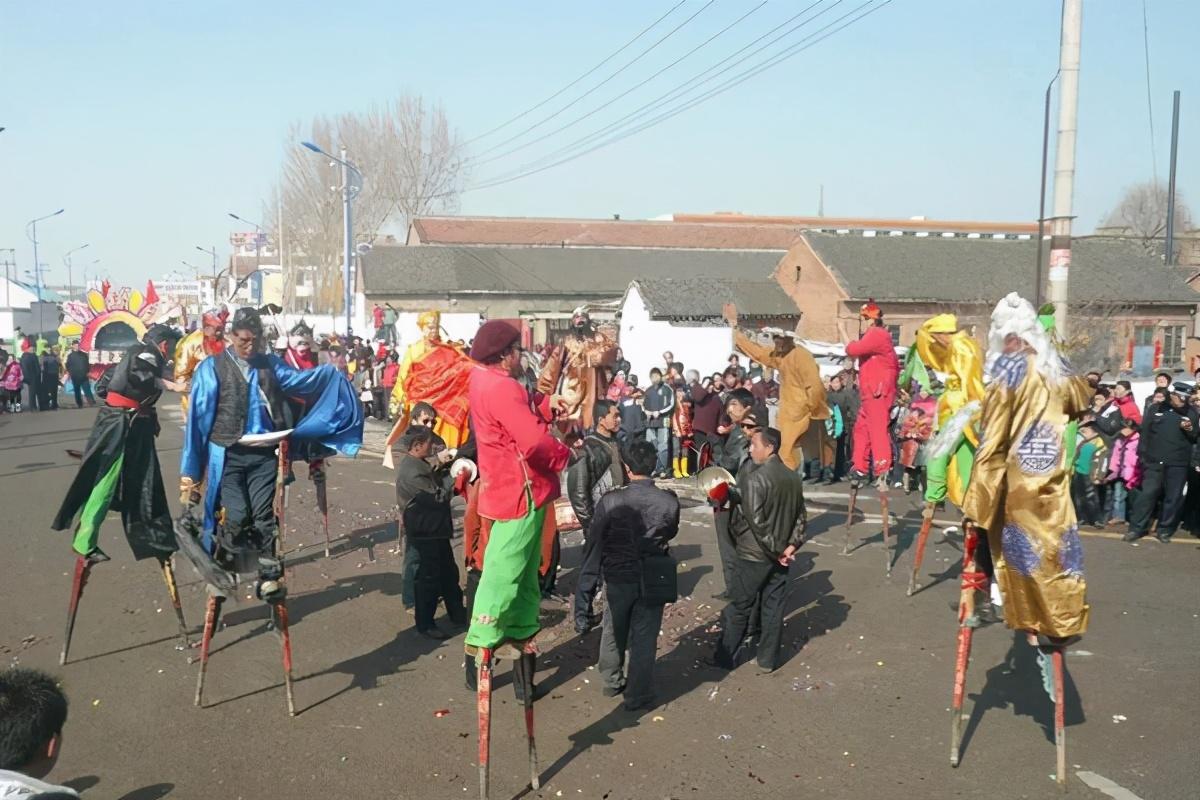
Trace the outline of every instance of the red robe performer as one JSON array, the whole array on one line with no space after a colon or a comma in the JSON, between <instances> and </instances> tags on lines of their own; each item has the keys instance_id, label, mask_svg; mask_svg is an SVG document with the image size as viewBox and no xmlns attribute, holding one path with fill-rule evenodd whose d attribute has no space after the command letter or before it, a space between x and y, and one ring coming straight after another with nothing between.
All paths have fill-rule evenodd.
<instances>
[{"instance_id":1,"label":"red robe performer","mask_svg":"<svg viewBox=\"0 0 1200 800\"><path fill-rule=\"evenodd\" d=\"M869 327L857 341L846 344L846 355L858 359L858 379L861 407L853 430L852 485L862 486L874 476L884 479L892 464L892 449L889 431L890 413L895 400L900 366L890 334L884 326L883 313L872 299L861 307L860 316L869 322Z\"/></svg>"}]
</instances>

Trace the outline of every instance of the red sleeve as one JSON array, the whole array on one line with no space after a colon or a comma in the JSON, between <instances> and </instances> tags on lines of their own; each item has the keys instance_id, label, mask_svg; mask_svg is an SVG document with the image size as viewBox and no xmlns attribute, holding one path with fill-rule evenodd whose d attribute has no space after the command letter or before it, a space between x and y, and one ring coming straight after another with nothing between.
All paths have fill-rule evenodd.
<instances>
[{"instance_id":1,"label":"red sleeve","mask_svg":"<svg viewBox=\"0 0 1200 800\"><path fill-rule=\"evenodd\" d=\"M499 385L492 399L495 418L500 421L512 436L522 457L531 465L556 471L560 471L566 467L570 454L569 448L550 434L544 421L538 419L530 408L528 395L517 381L506 381ZM539 405L549 409L549 399L543 397Z\"/></svg>"},{"instance_id":2,"label":"red sleeve","mask_svg":"<svg viewBox=\"0 0 1200 800\"><path fill-rule=\"evenodd\" d=\"M859 340L847 344L845 349L848 356L858 358L881 354L892 348L890 335L882 328L873 328L865 333ZM878 333L883 333L886 341L880 337Z\"/></svg>"}]
</instances>

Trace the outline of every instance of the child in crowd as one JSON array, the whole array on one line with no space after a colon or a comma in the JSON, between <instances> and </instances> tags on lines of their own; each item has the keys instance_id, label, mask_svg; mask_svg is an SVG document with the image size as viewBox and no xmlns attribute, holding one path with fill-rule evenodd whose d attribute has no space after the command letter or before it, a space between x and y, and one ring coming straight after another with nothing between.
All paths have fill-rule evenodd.
<instances>
[{"instance_id":1,"label":"child in crowd","mask_svg":"<svg viewBox=\"0 0 1200 800\"><path fill-rule=\"evenodd\" d=\"M38 670L16 667L0 671L0 797L27 800L67 800L80 797L76 791L67 787L48 784L41 780L53 769L60 751L63 730L67 716L67 699L52 676Z\"/></svg>"},{"instance_id":2,"label":"child in crowd","mask_svg":"<svg viewBox=\"0 0 1200 800\"><path fill-rule=\"evenodd\" d=\"M692 423L693 413L693 404L689 392L684 388L680 387L675 390L675 409L670 424L672 434L673 470L675 478L688 477L691 473L689 466L689 458L694 442L694 435Z\"/></svg>"},{"instance_id":3,"label":"child in crowd","mask_svg":"<svg viewBox=\"0 0 1200 800\"><path fill-rule=\"evenodd\" d=\"M1071 494L1076 513L1078 524L1099 528L1103 527L1102 512L1096 487L1106 474L1106 462L1107 452L1094 424L1086 421L1079 426L1074 469L1071 486Z\"/></svg>"},{"instance_id":4,"label":"child in crowd","mask_svg":"<svg viewBox=\"0 0 1200 800\"><path fill-rule=\"evenodd\" d=\"M373 384L369 373L363 377L361 384L360 397L363 407L364 417L373 417L374 401Z\"/></svg>"},{"instance_id":5,"label":"child in crowd","mask_svg":"<svg viewBox=\"0 0 1200 800\"><path fill-rule=\"evenodd\" d=\"M1120 432L1114 440L1109 460L1107 479L1111 504L1109 516L1109 525L1125 524L1127 520L1127 509L1131 505L1130 496L1140 486L1142 478L1142 470L1138 455L1140 436L1136 423L1131 419L1125 419Z\"/></svg>"},{"instance_id":6,"label":"child in crowd","mask_svg":"<svg viewBox=\"0 0 1200 800\"><path fill-rule=\"evenodd\" d=\"M904 470L903 485L906 494L911 494L914 489L923 490L923 461L920 457L922 445L932 437L932 420L926 410L914 402L910 407L901 424L899 433L900 443L899 461Z\"/></svg>"}]
</instances>

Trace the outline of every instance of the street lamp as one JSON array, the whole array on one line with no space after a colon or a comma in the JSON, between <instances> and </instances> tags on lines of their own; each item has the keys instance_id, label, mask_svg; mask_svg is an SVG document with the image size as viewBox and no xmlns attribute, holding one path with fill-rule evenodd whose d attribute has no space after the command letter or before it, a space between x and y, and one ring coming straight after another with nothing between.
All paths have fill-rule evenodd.
<instances>
[{"instance_id":1,"label":"street lamp","mask_svg":"<svg viewBox=\"0 0 1200 800\"><path fill-rule=\"evenodd\" d=\"M85 296L88 289L87 273L88 268L100 263L102 259L96 259L83 266L82 280L84 287L83 286Z\"/></svg>"},{"instance_id":2,"label":"street lamp","mask_svg":"<svg viewBox=\"0 0 1200 800\"><path fill-rule=\"evenodd\" d=\"M26 225L26 234L33 244L34 275L36 283L36 300L39 304L42 300L41 281L41 269L38 259L37 223L64 213L65 209L61 208L55 212L32 220ZM40 338L42 331L42 312L40 304L38 308L37 332Z\"/></svg>"},{"instance_id":3,"label":"street lamp","mask_svg":"<svg viewBox=\"0 0 1200 800\"><path fill-rule=\"evenodd\" d=\"M197 245L195 249L211 256L212 260L214 299L217 294L217 287L218 275L217 266L218 256L215 246L210 250Z\"/></svg>"},{"instance_id":4,"label":"street lamp","mask_svg":"<svg viewBox=\"0 0 1200 800\"><path fill-rule=\"evenodd\" d=\"M261 267L260 250L260 241L262 234L262 226L252 221L243 218L232 212L228 212L228 216L238 221L251 225L256 229L255 242L255 255L256 259L255 266L255 273L259 272ZM243 282L239 282L237 286L243 285ZM236 269L234 272L236 278Z\"/></svg>"},{"instance_id":5,"label":"street lamp","mask_svg":"<svg viewBox=\"0 0 1200 800\"><path fill-rule=\"evenodd\" d=\"M68 272L68 299L73 299L73 287L72 268L71 255L76 252L89 247L91 243L85 243L69 251L64 255L63 260Z\"/></svg>"},{"instance_id":6,"label":"street lamp","mask_svg":"<svg viewBox=\"0 0 1200 800\"><path fill-rule=\"evenodd\" d=\"M346 334L348 341L352 335L351 315L353 302L352 297L351 274L353 251L352 200L361 191L363 180L362 172L352 164L346 160L346 147L341 147L341 158L333 156L312 142L300 142L306 148L313 152L326 157L342 166L342 189L344 220L344 259L343 268L344 298L346 321ZM351 175L355 180L351 182Z\"/></svg>"}]
</instances>

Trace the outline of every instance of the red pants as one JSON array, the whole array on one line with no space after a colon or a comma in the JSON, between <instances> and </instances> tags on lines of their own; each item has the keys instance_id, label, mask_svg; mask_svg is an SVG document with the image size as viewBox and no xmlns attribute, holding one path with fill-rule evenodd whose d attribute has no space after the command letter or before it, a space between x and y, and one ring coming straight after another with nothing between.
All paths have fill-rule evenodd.
<instances>
[{"instance_id":1,"label":"red pants","mask_svg":"<svg viewBox=\"0 0 1200 800\"><path fill-rule=\"evenodd\" d=\"M859 413L853 431L853 446L852 463L853 469L873 477L886 473L892 466L892 447L889 429L890 413L894 398L885 396L880 398L863 398Z\"/></svg>"}]
</instances>

